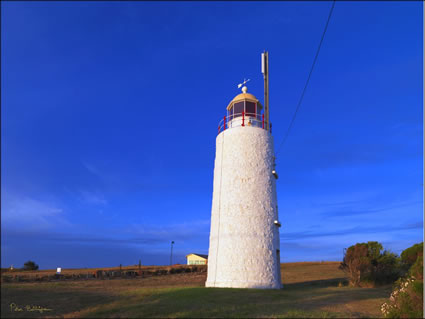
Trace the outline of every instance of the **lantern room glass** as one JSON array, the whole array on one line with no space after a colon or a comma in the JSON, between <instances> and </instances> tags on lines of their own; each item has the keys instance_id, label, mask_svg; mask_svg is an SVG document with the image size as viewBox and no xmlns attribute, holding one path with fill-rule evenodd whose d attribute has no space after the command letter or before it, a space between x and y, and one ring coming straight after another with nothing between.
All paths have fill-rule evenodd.
<instances>
[{"instance_id":1,"label":"lantern room glass","mask_svg":"<svg viewBox=\"0 0 425 319\"><path fill-rule=\"evenodd\" d=\"M256 103L247 101L245 103L245 112L247 116L250 116L255 117L256 113Z\"/></svg>"},{"instance_id":2,"label":"lantern room glass","mask_svg":"<svg viewBox=\"0 0 425 319\"><path fill-rule=\"evenodd\" d=\"M237 102L233 104L228 112L228 116L229 120L232 120L233 118L240 117L242 116L242 112L244 112L246 116L257 117L257 103L249 101L243 101Z\"/></svg>"}]
</instances>

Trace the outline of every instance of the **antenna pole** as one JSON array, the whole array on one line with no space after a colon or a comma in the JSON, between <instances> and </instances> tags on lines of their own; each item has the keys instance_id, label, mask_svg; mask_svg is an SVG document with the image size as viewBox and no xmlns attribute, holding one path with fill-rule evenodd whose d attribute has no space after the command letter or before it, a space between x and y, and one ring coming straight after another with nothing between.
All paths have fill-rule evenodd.
<instances>
[{"instance_id":1,"label":"antenna pole","mask_svg":"<svg viewBox=\"0 0 425 319\"><path fill-rule=\"evenodd\" d=\"M265 124L265 129L269 131L270 130L269 111L269 82L268 61L268 53L269 52L265 51L262 54L262 71L264 78L264 104Z\"/></svg>"}]
</instances>

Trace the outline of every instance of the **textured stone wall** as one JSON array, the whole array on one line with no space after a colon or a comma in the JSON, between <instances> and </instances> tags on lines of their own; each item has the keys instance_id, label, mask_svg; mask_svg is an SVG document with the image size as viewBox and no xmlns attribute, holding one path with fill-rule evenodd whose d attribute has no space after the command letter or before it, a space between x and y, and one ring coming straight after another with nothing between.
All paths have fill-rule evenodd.
<instances>
[{"instance_id":1,"label":"textured stone wall","mask_svg":"<svg viewBox=\"0 0 425 319\"><path fill-rule=\"evenodd\" d=\"M277 212L276 181L272 174L274 149L272 136L265 129L245 126L228 129L218 135L216 141L216 155L214 173L213 196L208 267L207 287L271 288L277 289L281 287L278 272L280 268L276 250L280 249L279 228L274 224L274 220L278 220Z\"/></svg>"}]
</instances>

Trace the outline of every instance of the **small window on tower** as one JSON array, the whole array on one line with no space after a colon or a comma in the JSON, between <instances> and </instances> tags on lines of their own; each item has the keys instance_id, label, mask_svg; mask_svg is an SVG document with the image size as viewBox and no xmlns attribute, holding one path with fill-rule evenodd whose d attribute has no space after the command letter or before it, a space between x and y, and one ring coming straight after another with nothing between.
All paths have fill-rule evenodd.
<instances>
[{"instance_id":1,"label":"small window on tower","mask_svg":"<svg viewBox=\"0 0 425 319\"><path fill-rule=\"evenodd\" d=\"M233 108L234 110L234 117L242 116L242 112L244 111L244 102L237 102L239 103L235 103Z\"/></svg>"},{"instance_id":2,"label":"small window on tower","mask_svg":"<svg viewBox=\"0 0 425 319\"><path fill-rule=\"evenodd\" d=\"M255 116L255 104L257 103L252 102L248 102L247 100L246 105L246 111L245 111L248 116Z\"/></svg>"}]
</instances>

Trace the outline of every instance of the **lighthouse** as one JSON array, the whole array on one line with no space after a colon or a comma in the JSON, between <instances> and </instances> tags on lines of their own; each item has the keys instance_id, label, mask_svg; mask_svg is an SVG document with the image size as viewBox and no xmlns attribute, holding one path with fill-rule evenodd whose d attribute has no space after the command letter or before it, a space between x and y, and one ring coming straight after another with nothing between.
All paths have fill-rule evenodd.
<instances>
[{"instance_id":1,"label":"lighthouse","mask_svg":"<svg viewBox=\"0 0 425 319\"><path fill-rule=\"evenodd\" d=\"M265 110L260 102L254 95L249 93L245 80L242 86L242 92L234 97L227 106L227 113L220 122L216 142L210 238L206 287L281 289L280 256L279 223L276 189L277 172L276 174L273 140L268 119L268 56L266 52L262 57L265 86Z\"/></svg>"}]
</instances>

